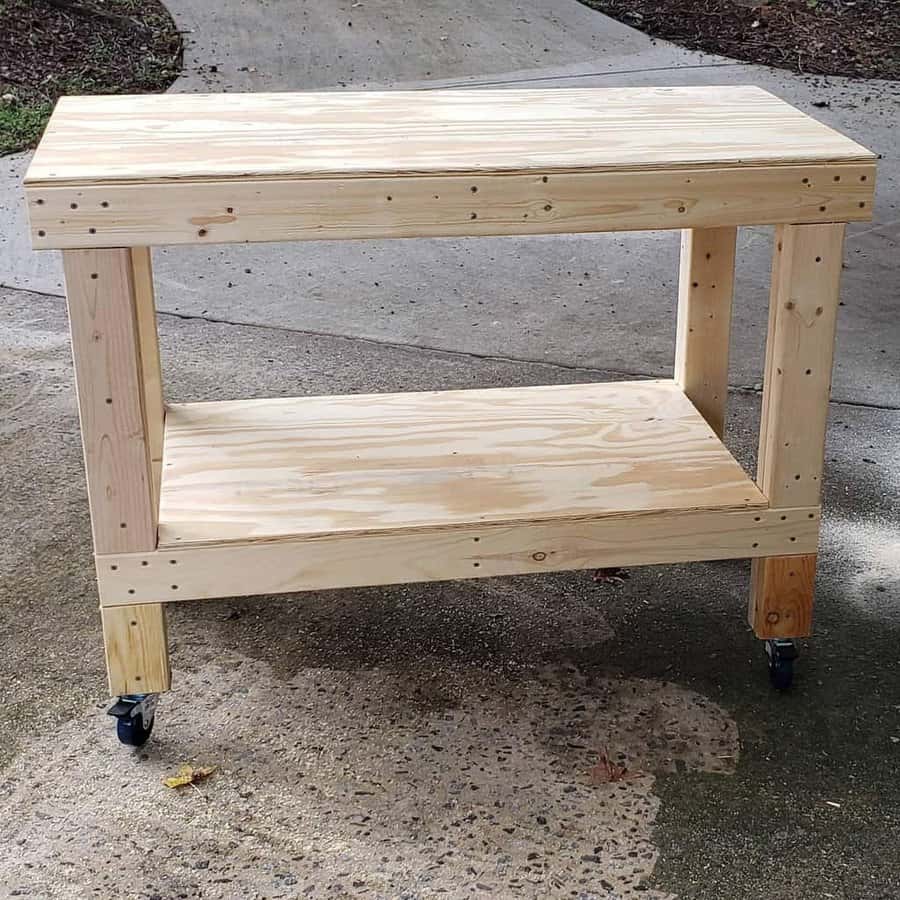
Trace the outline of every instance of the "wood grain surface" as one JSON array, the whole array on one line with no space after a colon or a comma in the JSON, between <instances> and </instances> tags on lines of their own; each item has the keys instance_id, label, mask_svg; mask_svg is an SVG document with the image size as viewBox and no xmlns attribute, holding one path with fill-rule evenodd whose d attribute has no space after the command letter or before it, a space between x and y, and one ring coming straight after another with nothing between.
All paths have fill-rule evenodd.
<instances>
[{"instance_id":1,"label":"wood grain surface","mask_svg":"<svg viewBox=\"0 0 900 900\"><path fill-rule=\"evenodd\" d=\"M384 584L434 581L617 566L630 566L809 552L817 548L819 509L752 509L680 510L567 520L560 519L528 524L465 526L441 529L205 545L161 549L147 554L101 555L96 560L102 605L111 606L277 593Z\"/></svg>"},{"instance_id":2,"label":"wood grain surface","mask_svg":"<svg viewBox=\"0 0 900 900\"><path fill-rule=\"evenodd\" d=\"M59 101L27 174L26 184L297 176L501 172L543 170L674 168L696 166L742 166L872 160L874 154L762 89L752 86L591 89L417 91L64 97Z\"/></svg>"},{"instance_id":3,"label":"wood grain surface","mask_svg":"<svg viewBox=\"0 0 900 900\"><path fill-rule=\"evenodd\" d=\"M491 523L534 522L557 518L612 515L652 510L766 506L764 498L682 392L670 380L523 388L174 404L167 412L159 530L160 546L344 533L368 533Z\"/></svg>"}]
</instances>

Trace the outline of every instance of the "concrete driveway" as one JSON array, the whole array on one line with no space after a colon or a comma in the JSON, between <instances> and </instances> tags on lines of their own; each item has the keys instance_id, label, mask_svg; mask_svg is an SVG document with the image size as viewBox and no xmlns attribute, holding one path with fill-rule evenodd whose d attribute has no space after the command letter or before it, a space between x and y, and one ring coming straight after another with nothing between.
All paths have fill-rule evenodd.
<instances>
[{"instance_id":1,"label":"concrete driveway","mask_svg":"<svg viewBox=\"0 0 900 900\"><path fill-rule=\"evenodd\" d=\"M213 14L198 0L168 4L190 39L176 91L528 84L538 86L758 83L882 153L875 221L849 230L831 420L815 632L790 695L770 692L760 648L743 621L749 567L740 561L638 569L623 581L594 581L589 572L170 606L175 690L163 699L153 741L138 753L117 746L107 717L89 530L58 256L28 250L20 185L28 155L0 159L0 434L4 536L0 548L0 752L0 897L320 897L843 898L900 898L900 466L900 332L897 316L898 84L794 76L659 44L570 0L510 2L225 2ZM672 366L677 233L638 234L157 250L161 338L169 399L550 383L668 373ZM763 228L741 231L728 442L744 465L754 464L771 233ZM183 762L218 767L211 779L177 794L160 783ZM627 770L614 784L599 783L604 758Z\"/></svg>"}]
</instances>

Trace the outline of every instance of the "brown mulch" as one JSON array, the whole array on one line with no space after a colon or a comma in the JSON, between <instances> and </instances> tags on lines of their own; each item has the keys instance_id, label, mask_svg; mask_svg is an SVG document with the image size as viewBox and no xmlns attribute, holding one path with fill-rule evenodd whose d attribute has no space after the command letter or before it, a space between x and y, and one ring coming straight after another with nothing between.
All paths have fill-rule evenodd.
<instances>
[{"instance_id":1,"label":"brown mulch","mask_svg":"<svg viewBox=\"0 0 900 900\"><path fill-rule=\"evenodd\" d=\"M181 70L182 40L170 15L159 0L0 0L0 95L4 96L0 126L7 126L6 141L0 140L0 148L8 152L17 139L23 146L33 142L32 126L36 121L38 134L54 101L63 94L121 93L145 93L165 90ZM22 127L22 134L14 137L12 129Z\"/></svg>"},{"instance_id":2,"label":"brown mulch","mask_svg":"<svg viewBox=\"0 0 900 900\"><path fill-rule=\"evenodd\" d=\"M581 0L587 5L648 34L689 48L723 55L734 59L773 66L805 74L822 74L900 80L900 0Z\"/></svg>"}]
</instances>

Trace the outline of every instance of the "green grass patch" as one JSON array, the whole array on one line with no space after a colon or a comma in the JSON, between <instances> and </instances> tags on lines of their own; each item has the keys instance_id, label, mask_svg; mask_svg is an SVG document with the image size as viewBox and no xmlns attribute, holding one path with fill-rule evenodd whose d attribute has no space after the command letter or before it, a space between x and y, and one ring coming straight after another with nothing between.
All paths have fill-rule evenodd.
<instances>
[{"instance_id":1,"label":"green grass patch","mask_svg":"<svg viewBox=\"0 0 900 900\"><path fill-rule=\"evenodd\" d=\"M42 133L52 110L52 103L42 103L32 106L13 104L0 106L0 156L22 150L34 145Z\"/></svg>"}]
</instances>

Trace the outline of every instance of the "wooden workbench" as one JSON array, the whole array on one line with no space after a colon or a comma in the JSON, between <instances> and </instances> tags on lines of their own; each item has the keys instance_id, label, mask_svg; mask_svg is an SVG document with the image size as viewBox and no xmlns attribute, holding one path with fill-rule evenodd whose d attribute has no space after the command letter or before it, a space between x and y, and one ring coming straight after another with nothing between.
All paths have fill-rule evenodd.
<instances>
[{"instance_id":1,"label":"wooden workbench","mask_svg":"<svg viewBox=\"0 0 900 900\"><path fill-rule=\"evenodd\" d=\"M823 448L845 222L871 218L875 171L874 154L756 87L81 97L61 99L25 178L34 247L63 250L110 686L114 694L146 694L170 687L163 604L171 601L372 584L739 557L754 557L749 619L760 638L791 638L809 633L819 521ZM153 245L322 239L541 234L683 228L675 373L667 380L509 389L163 404L149 248ZM777 224L757 478L746 475L723 444L736 226Z\"/></svg>"}]
</instances>

